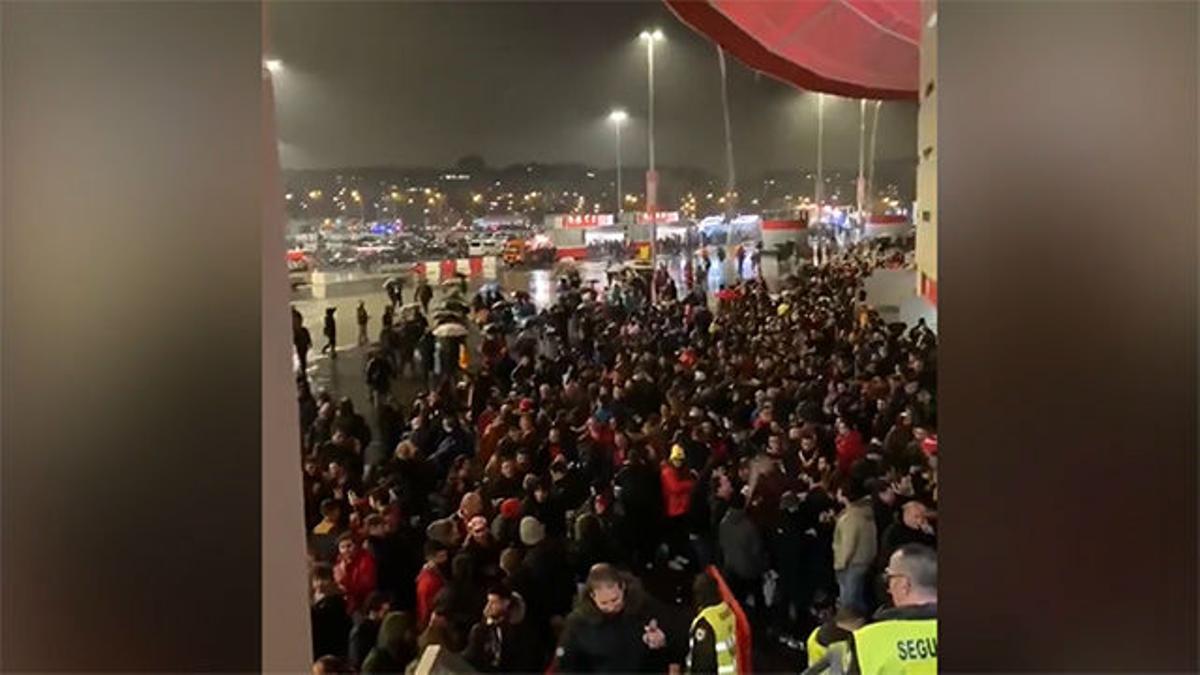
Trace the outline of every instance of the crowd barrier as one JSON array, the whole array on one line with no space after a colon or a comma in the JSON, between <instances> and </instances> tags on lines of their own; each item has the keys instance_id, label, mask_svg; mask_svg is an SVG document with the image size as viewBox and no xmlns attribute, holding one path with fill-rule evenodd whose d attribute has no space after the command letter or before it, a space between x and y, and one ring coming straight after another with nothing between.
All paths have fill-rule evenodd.
<instances>
[{"instance_id":1,"label":"crowd barrier","mask_svg":"<svg viewBox=\"0 0 1200 675\"><path fill-rule=\"evenodd\" d=\"M311 296L320 299L346 296L379 291L387 277L396 276L404 278L410 287L415 277L424 277L430 284L437 284L461 274L470 279L497 279L500 263L498 256L477 256L473 257L420 262L411 264L382 267L372 273L365 274L360 271L315 271L310 276Z\"/></svg>"},{"instance_id":2,"label":"crowd barrier","mask_svg":"<svg viewBox=\"0 0 1200 675\"><path fill-rule=\"evenodd\" d=\"M421 262L415 264L413 270L414 275L424 276L429 283L439 283L460 274L470 278L497 279L500 264L497 256L476 256L474 257Z\"/></svg>"}]
</instances>

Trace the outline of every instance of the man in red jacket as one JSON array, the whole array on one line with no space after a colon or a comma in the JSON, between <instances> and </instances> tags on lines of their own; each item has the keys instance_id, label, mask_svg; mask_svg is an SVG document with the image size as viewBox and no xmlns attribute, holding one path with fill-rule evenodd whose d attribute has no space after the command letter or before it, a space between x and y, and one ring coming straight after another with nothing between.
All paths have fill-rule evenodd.
<instances>
[{"instance_id":1,"label":"man in red jacket","mask_svg":"<svg viewBox=\"0 0 1200 675\"><path fill-rule=\"evenodd\" d=\"M664 512L667 518L667 536L668 554L672 556L668 563L672 569L681 570L688 561L687 548L689 530L687 517L690 509L692 493L697 481L696 474L686 467L686 454L682 445L676 444L671 449L668 461L661 467L661 481L664 504Z\"/></svg>"},{"instance_id":2,"label":"man in red jacket","mask_svg":"<svg viewBox=\"0 0 1200 675\"><path fill-rule=\"evenodd\" d=\"M376 565L373 555L358 543L351 533L345 532L338 539L338 559L334 569L335 581L345 594L348 612L352 614L365 604L366 599L377 588Z\"/></svg>"},{"instance_id":3,"label":"man in red jacket","mask_svg":"<svg viewBox=\"0 0 1200 675\"><path fill-rule=\"evenodd\" d=\"M446 584L446 577L443 571L449 561L449 553L446 547L434 541L427 541L425 547L426 562L416 579L416 605L418 625L418 630L423 630L427 625L434 610L435 602L438 594Z\"/></svg>"},{"instance_id":4,"label":"man in red jacket","mask_svg":"<svg viewBox=\"0 0 1200 675\"><path fill-rule=\"evenodd\" d=\"M837 466L838 472L844 476L848 476L851 468L855 462L866 456L866 450L859 432L851 428L846 420L839 417L836 422L837 435L836 440Z\"/></svg>"}]
</instances>

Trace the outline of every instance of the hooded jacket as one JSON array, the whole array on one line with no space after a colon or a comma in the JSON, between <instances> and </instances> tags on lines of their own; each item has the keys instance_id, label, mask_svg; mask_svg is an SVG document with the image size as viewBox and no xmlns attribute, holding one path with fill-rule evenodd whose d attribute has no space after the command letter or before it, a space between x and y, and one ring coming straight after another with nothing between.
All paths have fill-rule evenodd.
<instances>
[{"instance_id":1,"label":"hooded jacket","mask_svg":"<svg viewBox=\"0 0 1200 675\"><path fill-rule=\"evenodd\" d=\"M628 577L625 583L624 608L614 616L601 613L586 590L578 596L575 608L567 618L557 653L557 673L609 672L616 673L663 672L669 662L682 663L678 637L670 627L673 617L669 615L666 608L647 595L636 578ZM644 628L653 618L667 636L667 644L660 650L650 650L643 641Z\"/></svg>"},{"instance_id":2,"label":"hooded jacket","mask_svg":"<svg viewBox=\"0 0 1200 675\"><path fill-rule=\"evenodd\" d=\"M380 626L375 646L363 661L361 669L362 673L403 673L410 662L414 660L417 656L412 634L414 629L411 616L403 613L392 612L387 615Z\"/></svg>"}]
</instances>

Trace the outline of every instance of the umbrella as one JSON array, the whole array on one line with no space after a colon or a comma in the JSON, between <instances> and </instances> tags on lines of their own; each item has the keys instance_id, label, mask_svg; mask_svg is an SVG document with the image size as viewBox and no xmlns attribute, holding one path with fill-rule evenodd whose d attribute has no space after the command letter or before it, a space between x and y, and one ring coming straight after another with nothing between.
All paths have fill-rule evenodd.
<instances>
[{"instance_id":1,"label":"umbrella","mask_svg":"<svg viewBox=\"0 0 1200 675\"><path fill-rule=\"evenodd\" d=\"M467 336L469 331L465 326L457 323L445 323L434 329L433 333L434 337L441 338L455 338Z\"/></svg>"}]
</instances>

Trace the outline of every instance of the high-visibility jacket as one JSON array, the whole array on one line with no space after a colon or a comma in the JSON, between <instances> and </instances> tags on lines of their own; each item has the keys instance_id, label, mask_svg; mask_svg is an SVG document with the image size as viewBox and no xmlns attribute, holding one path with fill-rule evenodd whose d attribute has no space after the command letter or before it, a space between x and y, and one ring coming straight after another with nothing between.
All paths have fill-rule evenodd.
<instances>
[{"instance_id":1,"label":"high-visibility jacket","mask_svg":"<svg viewBox=\"0 0 1200 675\"><path fill-rule=\"evenodd\" d=\"M752 646L753 638L749 623L739 602L728 586L720 572L715 566L710 564L705 568L705 572L716 581L723 601L731 610L735 624L735 659L740 673L746 674L755 672L752 661Z\"/></svg>"},{"instance_id":2,"label":"high-visibility jacket","mask_svg":"<svg viewBox=\"0 0 1200 675\"><path fill-rule=\"evenodd\" d=\"M806 643L806 650L808 666L813 666L825 656L834 644L845 644L845 641L839 641L826 645L822 644L818 639L818 635L821 630L822 626L819 626L810 633Z\"/></svg>"},{"instance_id":3,"label":"high-visibility jacket","mask_svg":"<svg viewBox=\"0 0 1200 675\"><path fill-rule=\"evenodd\" d=\"M854 660L861 675L937 675L937 618L914 618L909 619L891 619L870 624L854 631Z\"/></svg>"},{"instance_id":4,"label":"high-visibility jacket","mask_svg":"<svg viewBox=\"0 0 1200 675\"><path fill-rule=\"evenodd\" d=\"M718 675L739 675L736 659L737 650L736 627L734 613L726 603L722 602L702 609L692 623L691 628L693 632L700 621L705 620L713 630L717 664Z\"/></svg>"}]
</instances>

